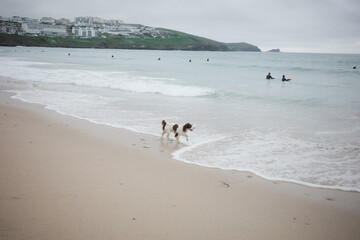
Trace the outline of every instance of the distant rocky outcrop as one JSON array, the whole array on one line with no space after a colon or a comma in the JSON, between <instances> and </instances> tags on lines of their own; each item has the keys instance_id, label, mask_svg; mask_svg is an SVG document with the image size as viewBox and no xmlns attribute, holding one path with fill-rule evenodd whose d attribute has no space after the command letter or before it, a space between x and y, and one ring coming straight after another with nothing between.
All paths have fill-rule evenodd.
<instances>
[{"instance_id":1,"label":"distant rocky outcrop","mask_svg":"<svg viewBox=\"0 0 360 240\"><path fill-rule=\"evenodd\" d=\"M280 52L280 49L272 49L267 52Z\"/></svg>"}]
</instances>

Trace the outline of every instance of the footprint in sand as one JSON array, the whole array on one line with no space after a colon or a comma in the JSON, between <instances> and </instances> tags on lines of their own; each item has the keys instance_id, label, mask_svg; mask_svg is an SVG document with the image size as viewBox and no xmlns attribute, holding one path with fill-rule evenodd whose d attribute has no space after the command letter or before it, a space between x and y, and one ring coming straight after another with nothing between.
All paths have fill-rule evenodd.
<instances>
[{"instance_id":1,"label":"footprint in sand","mask_svg":"<svg viewBox=\"0 0 360 240\"><path fill-rule=\"evenodd\" d=\"M228 183L224 182L223 181L223 186L227 188L231 187L230 186Z\"/></svg>"}]
</instances>

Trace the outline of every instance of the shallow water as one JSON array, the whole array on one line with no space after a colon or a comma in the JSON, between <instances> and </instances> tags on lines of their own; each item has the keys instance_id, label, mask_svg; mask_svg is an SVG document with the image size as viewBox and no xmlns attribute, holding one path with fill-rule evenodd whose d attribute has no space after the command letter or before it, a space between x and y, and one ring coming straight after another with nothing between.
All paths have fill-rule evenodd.
<instances>
[{"instance_id":1,"label":"shallow water","mask_svg":"<svg viewBox=\"0 0 360 240\"><path fill-rule=\"evenodd\" d=\"M40 103L61 113L89 120L93 122L160 136L161 132L161 120L180 123L191 122L195 127L195 131L189 133L189 142L181 139L187 146L173 154L175 159L208 167L250 171L265 178L295 182L312 186L360 191L360 71L351 68L360 62L360 55L279 53L213 52L118 50L12 47L0 47L0 76L12 77L29 85L31 90L13 90L15 97L28 102ZM281 82L282 74L294 79L289 82ZM264 79L268 72L272 72L273 80Z\"/></svg>"}]
</instances>

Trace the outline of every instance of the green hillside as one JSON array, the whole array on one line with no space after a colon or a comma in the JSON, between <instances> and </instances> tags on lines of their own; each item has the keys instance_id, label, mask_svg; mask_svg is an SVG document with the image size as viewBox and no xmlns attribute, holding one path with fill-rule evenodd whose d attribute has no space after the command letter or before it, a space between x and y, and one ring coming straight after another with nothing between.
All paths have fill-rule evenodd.
<instances>
[{"instance_id":1,"label":"green hillside","mask_svg":"<svg viewBox=\"0 0 360 240\"><path fill-rule=\"evenodd\" d=\"M256 46L243 42L239 43L226 43L226 46L232 51L250 51L261 52L261 50Z\"/></svg>"},{"instance_id":2,"label":"green hillside","mask_svg":"<svg viewBox=\"0 0 360 240\"><path fill-rule=\"evenodd\" d=\"M240 42L236 48L231 45L204 38L172 30L158 28L160 33L158 37L154 38L150 36L142 35L133 36L126 38L122 36L105 34L96 38L61 37L53 37L39 36L35 37L6 34L0 33L0 45L5 46L32 46L55 47L80 48L101 48L124 49L142 49L165 50L183 50L206 51L261 51L255 46Z\"/></svg>"}]
</instances>

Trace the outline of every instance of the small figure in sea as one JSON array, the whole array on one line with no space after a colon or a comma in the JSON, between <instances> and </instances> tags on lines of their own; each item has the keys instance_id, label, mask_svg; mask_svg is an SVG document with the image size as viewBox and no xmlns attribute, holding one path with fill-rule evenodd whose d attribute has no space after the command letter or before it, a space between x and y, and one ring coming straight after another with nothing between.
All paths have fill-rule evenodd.
<instances>
[{"instance_id":1,"label":"small figure in sea","mask_svg":"<svg viewBox=\"0 0 360 240\"><path fill-rule=\"evenodd\" d=\"M189 62L191 62L191 59L189 59Z\"/></svg>"},{"instance_id":2,"label":"small figure in sea","mask_svg":"<svg viewBox=\"0 0 360 240\"><path fill-rule=\"evenodd\" d=\"M112 55L112 58L114 58L114 55Z\"/></svg>"},{"instance_id":3,"label":"small figure in sea","mask_svg":"<svg viewBox=\"0 0 360 240\"><path fill-rule=\"evenodd\" d=\"M353 69L357 69L356 65L355 67L354 65Z\"/></svg>"},{"instance_id":4,"label":"small figure in sea","mask_svg":"<svg viewBox=\"0 0 360 240\"><path fill-rule=\"evenodd\" d=\"M160 58L156 59L159 61L162 59Z\"/></svg>"},{"instance_id":5,"label":"small figure in sea","mask_svg":"<svg viewBox=\"0 0 360 240\"><path fill-rule=\"evenodd\" d=\"M70 56L70 53L68 53L68 56Z\"/></svg>"},{"instance_id":6,"label":"small figure in sea","mask_svg":"<svg viewBox=\"0 0 360 240\"><path fill-rule=\"evenodd\" d=\"M287 79L286 80L285 75L283 75L282 80L283 81L289 81L293 79L291 78Z\"/></svg>"},{"instance_id":7,"label":"small figure in sea","mask_svg":"<svg viewBox=\"0 0 360 240\"><path fill-rule=\"evenodd\" d=\"M274 79L271 75L270 71L266 77L266 79Z\"/></svg>"},{"instance_id":8,"label":"small figure in sea","mask_svg":"<svg viewBox=\"0 0 360 240\"><path fill-rule=\"evenodd\" d=\"M209 62L209 58L207 58L207 62Z\"/></svg>"}]
</instances>

